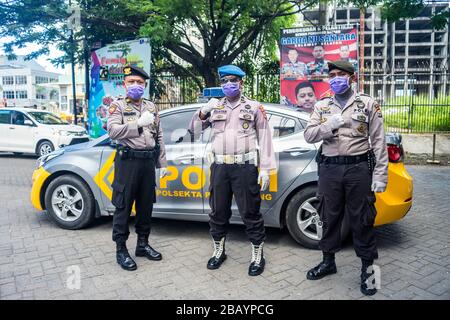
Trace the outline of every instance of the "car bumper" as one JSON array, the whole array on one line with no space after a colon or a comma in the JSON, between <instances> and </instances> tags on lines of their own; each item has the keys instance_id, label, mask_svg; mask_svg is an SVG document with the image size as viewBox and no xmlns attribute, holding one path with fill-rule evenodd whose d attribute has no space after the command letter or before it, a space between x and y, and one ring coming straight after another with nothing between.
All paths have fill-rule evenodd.
<instances>
[{"instance_id":1,"label":"car bumper","mask_svg":"<svg viewBox=\"0 0 450 320\"><path fill-rule=\"evenodd\" d=\"M41 202L41 191L44 184L47 179L50 175L50 173L46 171L43 167L39 168L33 172L32 179L32 187L30 195L31 202L34 207L38 210L42 211L43 210L43 206Z\"/></svg>"},{"instance_id":2,"label":"car bumper","mask_svg":"<svg viewBox=\"0 0 450 320\"><path fill-rule=\"evenodd\" d=\"M89 138L90 137L86 135L84 136L60 136L58 139L57 147L62 147L90 141Z\"/></svg>"},{"instance_id":3,"label":"car bumper","mask_svg":"<svg viewBox=\"0 0 450 320\"><path fill-rule=\"evenodd\" d=\"M389 171L387 187L385 192L377 195L375 204L377 211L377 216L375 222L375 226L391 223L401 219L406 215L412 206L413 188L413 180L406 170L403 163L389 163Z\"/></svg>"}]
</instances>

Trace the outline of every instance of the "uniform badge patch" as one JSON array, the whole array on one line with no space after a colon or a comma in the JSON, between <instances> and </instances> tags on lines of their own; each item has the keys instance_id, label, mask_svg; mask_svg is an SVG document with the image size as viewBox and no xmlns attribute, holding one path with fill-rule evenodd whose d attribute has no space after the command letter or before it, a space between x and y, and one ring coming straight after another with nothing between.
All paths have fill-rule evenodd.
<instances>
[{"instance_id":1,"label":"uniform badge patch","mask_svg":"<svg viewBox=\"0 0 450 320\"><path fill-rule=\"evenodd\" d=\"M110 106L108 110L110 115L111 114L112 114L116 111L117 107L113 105L111 106Z\"/></svg>"},{"instance_id":2,"label":"uniform badge patch","mask_svg":"<svg viewBox=\"0 0 450 320\"><path fill-rule=\"evenodd\" d=\"M251 115L249 114L245 114L243 115L244 119L246 119L247 120L251 118Z\"/></svg>"},{"instance_id":3,"label":"uniform badge patch","mask_svg":"<svg viewBox=\"0 0 450 320\"><path fill-rule=\"evenodd\" d=\"M245 105L245 109L251 109L251 106L249 105Z\"/></svg>"},{"instance_id":4,"label":"uniform badge patch","mask_svg":"<svg viewBox=\"0 0 450 320\"><path fill-rule=\"evenodd\" d=\"M132 112L133 110L133 108L128 106L125 108L126 113L127 112Z\"/></svg>"},{"instance_id":5,"label":"uniform badge patch","mask_svg":"<svg viewBox=\"0 0 450 320\"><path fill-rule=\"evenodd\" d=\"M320 110L325 111L329 111L330 110L330 106L328 105L326 106L322 106L320 109Z\"/></svg>"},{"instance_id":6,"label":"uniform badge patch","mask_svg":"<svg viewBox=\"0 0 450 320\"><path fill-rule=\"evenodd\" d=\"M359 121L364 122L366 119L367 118L363 115L358 115L357 118Z\"/></svg>"},{"instance_id":7,"label":"uniform badge patch","mask_svg":"<svg viewBox=\"0 0 450 320\"><path fill-rule=\"evenodd\" d=\"M224 109L224 106L222 105L218 105L220 106L217 106L214 108L219 110Z\"/></svg>"},{"instance_id":8,"label":"uniform badge patch","mask_svg":"<svg viewBox=\"0 0 450 320\"><path fill-rule=\"evenodd\" d=\"M244 122L242 125L243 130L244 129L248 129L249 127L249 123L248 122Z\"/></svg>"},{"instance_id":9,"label":"uniform badge patch","mask_svg":"<svg viewBox=\"0 0 450 320\"><path fill-rule=\"evenodd\" d=\"M129 118L128 117L127 121L130 122L135 120L135 118L133 117Z\"/></svg>"},{"instance_id":10,"label":"uniform badge patch","mask_svg":"<svg viewBox=\"0 0 450 320\"><path fill-rule=\"evenodd\" d=\"M357 131L363 134L366 133L366 125L364 124L360 124L357 129Z\"/></svg>"}]
</instances>

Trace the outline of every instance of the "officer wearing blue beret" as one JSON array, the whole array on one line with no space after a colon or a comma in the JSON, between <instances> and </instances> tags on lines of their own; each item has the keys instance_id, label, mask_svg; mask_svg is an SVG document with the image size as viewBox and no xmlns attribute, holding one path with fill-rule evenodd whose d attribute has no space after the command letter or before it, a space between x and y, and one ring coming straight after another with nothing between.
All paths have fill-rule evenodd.
<instances>
[{"instance_id":1,"label":"officer wearing blue beret","mask_svg":"<svg viewBox=\"0 0 450 320\"><path fill-rule=\"evenodd\" d=\"M212 145L210 193L209 199L211 210L209 215L210 233L213 239L214 252L207 264L207 269L218 269L226 258L225 249L225 239L231 214L231 207L233 196L238 207L242 220L246 227L246 232L252 246L252 256L248 272L249 276L256 276L264 272L265 262L263 251L263 246L265 238L264 221L260 211L261 197L261 192L269 187L269 171L276 169L276 162L272 140L272 136L265 112L261 103L249 99L242 94L244 71L233 65L226 65L217 69L222 89L225 97L221 99L212 99L195 114L191 123L192 132L196 131L196 127L201 128L212 127Z\"/></svg>"}]
</instances>

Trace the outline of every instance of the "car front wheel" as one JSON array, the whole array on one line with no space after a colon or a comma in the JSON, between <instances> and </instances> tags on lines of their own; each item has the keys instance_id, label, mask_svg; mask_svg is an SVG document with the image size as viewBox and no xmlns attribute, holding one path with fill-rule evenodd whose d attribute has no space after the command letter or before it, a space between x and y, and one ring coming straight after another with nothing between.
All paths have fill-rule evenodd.
<instances>
[{"instance_id":1,"label":"car front wheel","mask_svg":"<svg viewBox=\"0 0 450 320\"><path fill-rule=\"evenodd\" d=\"M319 202L318 198L316 196L317 186L309 186L298 191L290 200L286 209L286 221L287 227L291 235L298 243L307 248L314 249L319 249L319 241L321 240L323 233L323 224L320 218L317 210ZM347 219L344 218L341 228L341 240L344 241L348 235L349 229Z\"/></svg>"},{"instance_id":2,"label":"car front wheel","mask_svg":"<svg viewBox=\"0 0 450 320\"><path fill-rule=\"evenodd\" d=\"M50 183L46 191L45 198L45 203L47 211L56 224L62 228L74 230L83 228L89 225L93 220L95 216L95 200L93 195L86 183L76 176L72 175L63 175L58 177Z\"/></svg>"},{"instance_id":3,"label":"car front wheel","mask_svg":"<svg viewBox=\"0 0 450 320\"><path fill-rule=\"evenodd\" d=\"M39 143L36 149L37 149L37 152L36 152L39 157L46 155L54 151L55 149L53 145L50 141L43 141Z\"/></svg>"}]
</instances>

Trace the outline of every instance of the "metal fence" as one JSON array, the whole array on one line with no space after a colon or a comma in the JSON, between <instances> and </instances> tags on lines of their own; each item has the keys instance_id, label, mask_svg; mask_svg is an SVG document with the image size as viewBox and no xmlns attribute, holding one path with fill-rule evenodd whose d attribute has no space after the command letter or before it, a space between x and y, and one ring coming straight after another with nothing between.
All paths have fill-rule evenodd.
<instances>
[{"instance_id":1,"label":"metal fence","mask_svg":"<svg viewBox=\"0 0 450 320\"><path fill-rule=\"evenodd\" d=\"M418 72L406 74L391 74L373 73L364 75L364 91L374 97L380 102L384 116L386 130L390 132L411 133L450 133L450 76L445 69L438 72ZM150 88L151 96L161 109L171 108L180 105L197 102L200 95L200 88L204 83L202 78L184 77L178 77L171 75L156 75L150 81ZM278 74L259 74L245 77L245 94L251 98L259 101L275 103L279 103L280 82Z\"/></svg>"}]
</instances>

